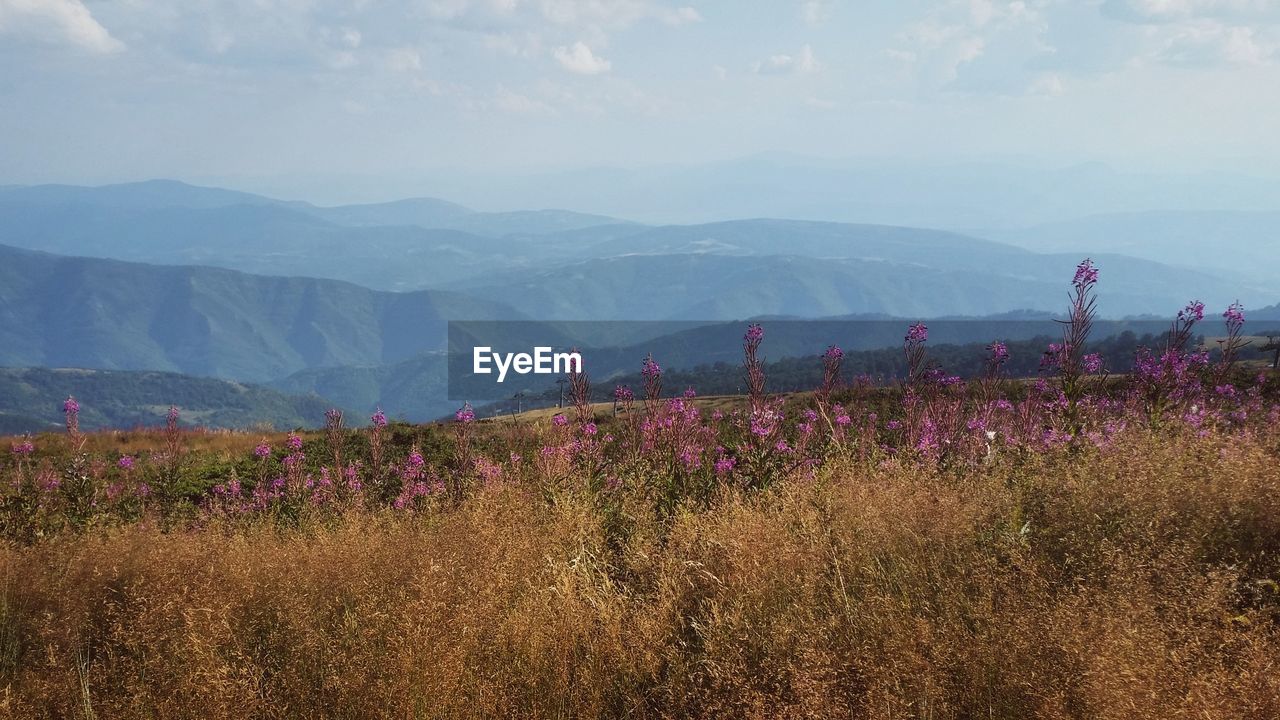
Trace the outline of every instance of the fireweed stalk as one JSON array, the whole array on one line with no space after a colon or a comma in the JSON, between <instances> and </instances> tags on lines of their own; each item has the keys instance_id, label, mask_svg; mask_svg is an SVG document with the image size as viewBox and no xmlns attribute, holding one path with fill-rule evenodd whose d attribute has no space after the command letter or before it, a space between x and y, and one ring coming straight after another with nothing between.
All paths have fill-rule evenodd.
<instances>
[{"instance_id":1,"label":"fireweed stalk","mask_svg":"<svg viewBox=\"0 0 1280 720\"><path fill-rule=\"evenodd\" d=\"M342 447L344 438L343 429L343 413L338 408L331 408L325 412L325 431L326 439L335 472L342 467Z\"/></svg>"},{"instance_id":2,"label":"fireweed stalk","mask_svg":"<svg viewBox=\"0 0 1280 720\"><path fill-rule=\"evenodd\" d=\"M1069 431L1074 435L1081 429L1080 402L1087 390L1086 379L1088 375L1101 369L1101 359L1096 355L1088 355L1084 353L1096 313L1096 300L1094 290L1099 274L1091 259L1086 259L1077 266L1073 279L1068 320L1060 321L1064 326L1063 343L1051 345L1042 364L1058 374L1061 393L1065 400L1064 410Z\"/></svg>"},{"instance_id":3,"label":"fireweed stalk","mask_svg":"<svg viewBox=\"0 0 1280 720\"><path fill-rule=\"evenodd\" d=\"M621 412L630 415L634 401L634 393L627 385L617 385L613 392L613 415L616 416Z\"/></svg>"},{"instance_id":4,"label":"fireweed stalk","mask_svg":"<svg viewBox=\"0 0 1280 720\"><path fill-rule=\"evenodd\" d=\"M758 355L759 348L764 336L764 330L759 324L755 323L748 326L743 338L744 359L743 364L751 411L754 416L760 413L765 409L765 388L766 380L762 362Z\"/></svg>"},{"instance_id":5,"label":"fireweed stalk","mask_svg":"<svg viewBox=\"0 0 1280 720\"><path fill-rule=\"evenodd\" d=\"M652 415L657 411L660 401L662 389L662 368L654 359L651 353L643 360L641 374L644 387L644 398L647 414Z\"/></svg>"},{"instance_id":6,"label":"fireweed stalk","mask_svg":"<svg viewBox=\"0 0 1280 720\"><path fill-rule=\"evenodd\" d=\"M571 400L574 405L579 425L585 425L593 420L593 409L590 394L591 386L589 377L584 368L577 363L571 363L569 378ZM570 351L582 356L576 348Z\"/></svg>"},{"instance_id":7,"label":"fireweed stalk","mask_svg":"<svg viewBox=\"0 0 1280 720\"><path fill-rule=\"evenodd\" d=\"M928 339L928 327L922 323L914 323L909 327L904 339L903 349L908 368L906 382L909 387L918 386L923 378L926 370L926 351L925 344Z\"/></svg>"},{"instance_id":8,"label":"fireweed stalk","mask_svg":"<svg viewBox=\"0 0 1280 720\"><path fill-rule=\"evenodd\" d=\"M927 430L927 416L922 392L927 369L926 360L927 356L926 345L928 338L928 327L923 323L918 322L909 326L903 342L903 350L907 365L907 374L903 388L903 408L906 421L905 434L909 445L918 446L921 434Z\"/></svg>"},{"instance_id":9,"label":"fireweed stalk","mask_svg":"<svg viewBox=\"0 0 1280 720\"><path fill-rule=\"evenodd\" d=\"M166 457L170 465L170 472L175 471L180 455L184 448L179 424L180 414L179 409L175 406L171 405L166 415L165 439L166 443Z\"/></svg>"},{"instance_id":10,"label":"fireweed stalk","mask_svg":"<svg viewBox=\"0 0 1280 720\"><path fill-rule=\"evenodd\" d=\"M258 469L257 486L266 485L270 459L272 455L272 448L264 438L254 449L254 454L258 461Z\"/></svg>"},{"instance_id":11,"label":"fireweed stalk","mask_svg":"<svg viewBox=\"0 0 1280 720\"><path fill-rule=\"evenodd\" d=\"M1241 337L1245 319L1242 305L1238 301L1231 304L1222 315L1227 328L1227 337L1219 341L1221 354L1217 372L1217 378L1219 382L1224 381L1229 375L1235 363L1239 350L1247 344Z\"/></svg>"},{"instance_id":12,"label":"fireweed stalk","mask_svg":"<svg viewBox=\"0 0 1280 720\"><path fill-rule=\"evenodd\" d=\"M80 406L73 396L68 396L63 405L64 418L66 431L73 451L80 452L84 449L85 439L79 428L79 420Z\"/></svg>"},{"instance_id":13,"label":"fireweed stalk","mask_svg":"<svg viewBox=\"0 0 1280 720\"><path fill-rule=\"evenodd\" d=\"M1137 349L1132 377L1134 385L1134 400L1155 427L1160 425L1168 412L1189 406L1196 401L1199 395L1201 373L1208 363L1208 354L1203 352L1189 352L1185 346L1190 342L1195 325L1204 318L1204 303L1192 300L1177 314L1168 333L1164 350L1158 358L1149 348L1143 347Z\"/></svg>"},{"instance_id":14,"label":"fireweed stalk","mask_svg":"<svg viewBox=\"0 0 1280 720\"><path fill-rule=\"evenodd\" d=\"M474 423L476 419L475 413L469 402L464 402L464 406L455 412L453 427L455 439L452 480L450 491L455 502L461 501L464 494L466 482L472 467L471 437Z\"/></svg>"},{"instance_id":15,"label":"fireweed stalk","mask_svg":"<svg viewBox=\"0 0 1280 720\"><path fill-rule=\"evenodd\" d=\"M828 404L832 393L839 388L841 380L841 368L844 357L844 351L836 345L830 345L822 355L823 373L822 383L817 392L818 399L824 405Z\"/></svg>"},{"instance_id":16,"label":"fireweed stalk","mask_svg":"<svg viewBox=\"0 0 1280 720\"><path fill-rule=\"evenodd\" d=\"M370 456L372 477L375 484L380 483L383 477L384 459L384 430L388 422L385 414L379 406L370 418L371 422L369 430Z\"/></svg>"},{"instance_id":17,"label":"fireweed stalk","mask_svg":"<svg viewBox=\"0 0 1280 720\"><path fill-rule=\"evenodd\" d=\"M815 395L817 408L831 436L838 442L843 437L843 433L837 434L831 414L830 402L832 393L839 387L841 380L841 367L844 356L843 350L835 345L830 345L822 355L823 373L822 383Z\"/></svg>"}]
</instances>

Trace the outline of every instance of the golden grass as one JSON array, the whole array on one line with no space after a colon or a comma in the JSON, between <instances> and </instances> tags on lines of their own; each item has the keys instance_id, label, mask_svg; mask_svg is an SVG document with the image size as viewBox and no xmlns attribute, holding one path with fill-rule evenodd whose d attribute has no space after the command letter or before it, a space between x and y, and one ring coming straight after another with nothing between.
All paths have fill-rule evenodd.
<instances>
[{"instance_id":1,"label":"golden grass","mask_svg":"<svg viewBox=\"0 0 1280 720\"><path fill-rule=\"evenodd\" d=\"M710 508L659 522L626 490L609 500L571 492L550 502L526 484L481 493L455 509L414 516L360 511L330 526L285 532L270 525L165 533L142 524L0 550L0 709L14 718L487 717L1280 718L1280 451L1275 438L1180 440L1134 433L1108 451L1003 457L979 470L957 475L931 469L832 462L813 479L794 478L758 495L726 491Z\"/></svg>"}]
</instances>

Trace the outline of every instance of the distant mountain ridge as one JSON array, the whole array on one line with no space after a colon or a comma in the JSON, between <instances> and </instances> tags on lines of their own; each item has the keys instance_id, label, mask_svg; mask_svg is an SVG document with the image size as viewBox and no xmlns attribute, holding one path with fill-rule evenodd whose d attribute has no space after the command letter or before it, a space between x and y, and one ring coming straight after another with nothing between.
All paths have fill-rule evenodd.
<instances>
[{"instance_id":1,"label":"distant mountain ridge","mask_svg":"<svg viewBox=\"0 0 1280 720\"><path fill-rule=\"evenodd\" d=\"M523 315L502 304L445 291L379 292L343 282L296 277L266 277L207 267L168 267L89 258L65 257L0 246L0 365L173 371L196 375L262 382L311 367L393 363L428 350L444 348L447 319L514 319Z\"/></svg>"},{"instance_id":2,"label":"distant mountain ridge","mask_svg":"<svg viewBox=\"0 0 1280 720\"><path fill-rule=\"evenodd\" d=\"M0 203L47 206L92 206L136 210L153 210L169 208L214 209L241 205L283 207L340 225L357 226L380 225L384 226L413 225L433 229L453 229L496 238L511 232L541 233L628 222L617 218L556 209L483 212L438 198L412 198L390 202L320 207L303 201L286 201L246 192L194 185L179 181L158 179L99 186L83 186L58 184L0 187Z\"/></svg>"},{"instance_id":3,"label":"distant mountain ridge","mask_svg":"<svg viewBox=\"0 0 1280 720\"><path fill-rule=\"evenodd\" d=\"M1222 275L1243 278L1255 282L1277 283L1280 278L1280 212L1213 210L1170 210L1101 214L1014 230L978 231L985 236L1040 252L1083 251L1108 251L1182 266L1207 268Z\"/></svg>"},{"instance_id":4,"label":"distant mountain ridge","mask_svg":"<svg viewBox=\"0 0 1280 720\"><path fill-rule=\"evenodd\" d=\"M62 422L62 403L68 395L74 395L81 403L80 424L85 430L108 427L163 426L170 404L179 407L182 426L242 429L264 424L280 429L323 425L325 411L333 405L321 397L288 395L269 388L223 380L152 371L117 371L62 368L0 368L0 433L38 432L59 428Z\"/></svg>"},{"instance_id":5,"label":"distant mountain ridge","mask_svg":"<svg viewBox=\"0 0 1280 720\"><path fill-rule=\"evenodd\" d=\"M770 219L735 220L688 226L645 226L561 211L478 213L445 201L421 199L379 204L323 208L229 191L160 181L100 188L41 186L0 192L0 243L62 253L173 265L206 264L265 275L298 275L342 280L381 290L451 289L499 299L541 318L662 318L723 319L764 314L829 315L884 311L901 315L986 314L1022 308L1053 309L1060 302L1058 288L1079 256L1039 254L1016 246L945 231L877 225ZM1108 314L1164 313L1179 294L1194 293L1214 305L1239 297L1249 303L1274 301L1267 283L1219 278L1210 273L1112 254L1099 255L1110 299L1103 307ZM637 302L646 292L643 280L655 284L650 309ZM426 228L412 221L469 228Z\"/></svg>"}]
</instances>

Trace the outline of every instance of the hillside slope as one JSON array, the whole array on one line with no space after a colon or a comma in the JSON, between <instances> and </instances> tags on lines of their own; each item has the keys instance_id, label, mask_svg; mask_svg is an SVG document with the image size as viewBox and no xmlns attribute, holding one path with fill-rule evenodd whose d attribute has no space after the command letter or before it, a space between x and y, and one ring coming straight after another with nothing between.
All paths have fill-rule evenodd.
<instances>
[{"instance_id":1,"label":"hillside slope","mask_svg":"<svg viewBox=\"0 0 1280 720\"><path fill-rule=\"evenodd\" d=\"M379 292L342 282L293 277L267 277L205 267L169 267L96 259L57 256L0 246L0 365L164 370L196 375L258 381L281 377L306 368L339 365L392 363L445 345L445 324L449 318L478 320L519 318L521 314L496 302L436 290L407 293Z\"/></svg>"},{"instance_id":2,"label":"hillside slope","mask_svg":"<svg viewBox=\"0 0 1280 720\"><path fill-rule=\"evenodd\" d=\"M63 420L62 403L68 395L74 395L81 404L80 424L83 429L120 428L163 425L170 405L180 407L181 425L217 428L244 428L267 424L279 429L318 426L324 423L324 412L333 404L317 396L293 396L265 387L171 373L35 368L0 368L0 427L7 433L43 431L60 426Z\"/></svg>"}]
</instances>

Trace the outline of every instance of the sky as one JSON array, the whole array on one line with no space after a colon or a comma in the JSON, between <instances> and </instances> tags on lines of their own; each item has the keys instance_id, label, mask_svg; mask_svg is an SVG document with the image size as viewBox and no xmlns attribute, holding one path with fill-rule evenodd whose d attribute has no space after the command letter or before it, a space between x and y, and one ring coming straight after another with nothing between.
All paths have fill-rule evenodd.
<instances>
[{"instance_id":1,"label":"sky","mask_svg":"<svg viewBox=\"0 0 1280 720\"><path fill-rule=\"evenodd\" d=\"M855 2L820 0L174 0L0 0L0 185L51 182L97 183L164 177L283 188L355 178L386 178L376 191L394 196L394 178L453 172L500 175L588 168L710 163L765 153L791 153L818 158L1002 159L1062 165L1096 161L1139 170L1272 172L1280 161L1280 0L895 0Z\"/></svg>"}]
</instances>

